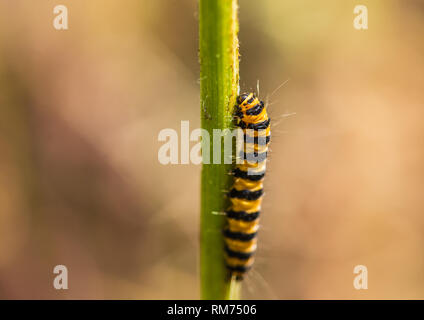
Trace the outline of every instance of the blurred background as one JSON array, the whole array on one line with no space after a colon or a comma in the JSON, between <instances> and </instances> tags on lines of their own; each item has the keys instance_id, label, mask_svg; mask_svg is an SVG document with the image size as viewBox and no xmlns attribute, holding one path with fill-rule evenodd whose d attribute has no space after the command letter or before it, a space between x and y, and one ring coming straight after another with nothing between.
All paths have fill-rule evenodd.
<instances>
[{"instance_id":1,"label":"blurred background","mask_svg":"<svg viewBox=\"0 0 424 320\"><path fill-rule=\"evenodd\" d=\"M0 298L103 299L199 299L198 261L200 165L161 165L157 159L159 130L169 127L179 131L181 120L190 120L191 130L200 127L197 2L193 0L82 0L64 1L0 0ZM269 97L273 133L257 262L244 284L244 297L260 299L424 299L424 124L424 41L424 2L419 0L325 0L241 1L240 9L241 90L255 90L259 80L261 97ZM68 266L70 290L58 291L53 288L53 267L59 264ZM69 31L58 31L53 28L53 7L65 3L69 16ZM359 4L368 6L369 30L353 29L354 7ZM368 269L368 290L353 289L353 267L364 264Z\"/></svg>"}]
</instances>

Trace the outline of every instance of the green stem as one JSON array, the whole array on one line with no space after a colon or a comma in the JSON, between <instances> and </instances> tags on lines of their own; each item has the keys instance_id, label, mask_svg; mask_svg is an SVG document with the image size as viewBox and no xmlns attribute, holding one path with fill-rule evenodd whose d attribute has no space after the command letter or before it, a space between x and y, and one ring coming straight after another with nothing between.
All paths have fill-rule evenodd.
<instances>
[{"instance_id":1,"label":"green stem","mask_svg":"<svg viewBox=\"0 0 424 320\"><path fill-rule=\"evenodd\" d=\"M232 127L233 110L236 100L239 82L238 21L238 0L199 0L200 61L201 113L201 120L202 128L208 131L212 141L213 129L227 129ZM228 164L206 164L204 151L204 163L202 167L201 198L201 256L200 260L201 282L201 298L206 299L237 299L239 295L239 286L235 289L228 281L225 270L222 229L225 223L225 216L220 214L228 208L228 201L225 197L225 191L230 189L232 182L232 177L228 174L232 166ZM210 162L213 162L213 143L209 143ZM224 151L221 140L221 154ZM203 145L208 148L208 143Z\"/></svg>"}]
</instances>

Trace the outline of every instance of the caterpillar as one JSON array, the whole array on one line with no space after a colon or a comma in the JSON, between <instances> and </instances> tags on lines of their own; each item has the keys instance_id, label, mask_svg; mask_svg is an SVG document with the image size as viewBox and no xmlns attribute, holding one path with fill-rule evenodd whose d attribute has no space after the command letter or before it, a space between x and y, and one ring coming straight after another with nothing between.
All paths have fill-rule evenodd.
<instances>
[{"instance_id":1,"label":"caterpillar","mask_svg":"<svg viewBox=\"0 0 424 320\"><path fill-rule=\"evenodd\" d=\"M245 273L252 267L257 246L257 232L259 228L259 217L263 195L263 180L265 175L267 151L270 140L270 122L265 105L252 93L245 93L238 96L235 111L236 125L243 130L244 142L241 152L241 163L237 164L233 172L234 180L233 185L228 195L231 204L226 213L227 224L224 230L225 254L226 265L231 278L242 280Z\"/></svg>"}]
</instances>

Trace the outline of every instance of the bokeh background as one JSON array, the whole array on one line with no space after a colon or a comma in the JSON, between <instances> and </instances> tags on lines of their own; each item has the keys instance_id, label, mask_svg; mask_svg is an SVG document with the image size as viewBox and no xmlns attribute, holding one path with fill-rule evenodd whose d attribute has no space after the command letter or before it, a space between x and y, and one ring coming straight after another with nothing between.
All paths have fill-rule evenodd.
<instances>
[{"instance_id":1,"label":"bokeh background","mask_svg":"<svg viewBox=\"0 0 424 320\"><path fill-rule=\"evenodd\" d=\"M161 165L157 159L159 131L164 128L180 129L180 120L190 120L191 130L200 126L197 3L193 0L77 0L67 1L0 0L0 298L105 299L174 299L199 298L198 262L200 165ZM261 97L269 97L273 135L257 263L244 283L244 297L262 299L409 299L424 298L424 124L424 41L424 2L419 0L312 0L256 1L240 0L241 84L243 91L255 90L259 80ZM53 28L53 7L65 3L69 12L69 31L58 31ZM65 264L69 271L69 291L58 291L53 288L53 266ZM359 4L367 5L369 13L369 29L361 32L353 28L353 8ZM360 264L368 267L368 290L353 289L353 267Z\"/></svg>"}]
</instances>

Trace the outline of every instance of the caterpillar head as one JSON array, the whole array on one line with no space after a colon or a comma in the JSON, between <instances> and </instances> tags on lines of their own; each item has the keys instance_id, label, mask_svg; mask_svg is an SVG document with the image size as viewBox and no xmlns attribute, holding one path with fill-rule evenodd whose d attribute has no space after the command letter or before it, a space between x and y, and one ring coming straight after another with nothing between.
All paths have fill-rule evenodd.
<instances>
[{"instance_id":1,"label":"caterpillar head","mask_svg":"<svg viewBox=\"0 0 424 320\"><path fill-rule=\"evenodd\" d=\"M248 104L248 100L256 98L254 94L252 93L244 93L240 95L239 95L237 99L237 104L241 106L244 105Z\"/></svg>"},{"instance_id":2,"label":"caterpillar head","mask_svg":"<svg viewBox=\"0 0 424 320\"><path fill-rule=\"evenodd\" d=\"M244 113L250 110L254 111L255 112L250 112L250 115L256 115L261 112L264 106L263 102L258 99L255 95L254 93L243 93L238 97L237 102L237 108L236 110L240 113Z\"/></svg>"}]
</instances>

